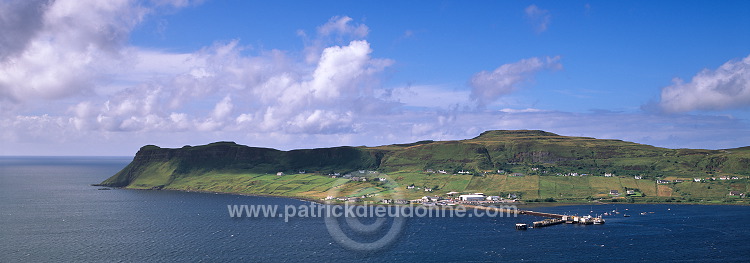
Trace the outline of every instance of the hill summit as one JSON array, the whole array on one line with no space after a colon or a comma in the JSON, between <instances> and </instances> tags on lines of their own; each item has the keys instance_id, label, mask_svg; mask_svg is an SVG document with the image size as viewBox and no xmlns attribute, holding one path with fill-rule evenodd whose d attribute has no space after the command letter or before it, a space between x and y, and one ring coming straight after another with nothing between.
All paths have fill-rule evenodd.
<instances>
[{"instance_id":1,"label":"hill summit","mask_svg":"<svg viewBox=\"0 0 750 263\"><path fill-rule=\"evenodd\" d=\"M475 140L490 140L500 138L509 138L532 137L558 137L559 135L557 134L540 130L491 130L483 132L478 136L472 139Z\"/></svg>"}]
</instances>

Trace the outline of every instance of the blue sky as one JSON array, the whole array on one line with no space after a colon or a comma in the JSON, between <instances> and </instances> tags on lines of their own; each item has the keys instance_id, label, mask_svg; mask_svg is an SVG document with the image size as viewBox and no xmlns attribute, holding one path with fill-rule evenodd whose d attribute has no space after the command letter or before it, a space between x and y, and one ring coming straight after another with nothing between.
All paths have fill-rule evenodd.
<instances>
[{"instance_id":1,"label":"blue sky","mask_svg":"<svg viewBox=\"0 0 750 263\"><path fill-rule=\"evenodd\" d=\"M11 0L0 3L0 131L1 155L131 155L144 144L176 147L228 140L248 145L287 149L349 145L377 145L425 140L466 139L490 129L542 129L563 135L618 139L664 147L721 149L750 145L750 16L750 2L744 1L355 1L232 1L228 0L78 1L31 1Z\"/></svg>"}]
</instances>

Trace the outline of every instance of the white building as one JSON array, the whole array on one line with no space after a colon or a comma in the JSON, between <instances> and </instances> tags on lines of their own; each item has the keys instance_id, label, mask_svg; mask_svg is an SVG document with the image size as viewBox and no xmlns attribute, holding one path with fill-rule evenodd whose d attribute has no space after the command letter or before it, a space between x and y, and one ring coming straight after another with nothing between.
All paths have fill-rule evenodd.
<instances>
[{"instance_id":1,"label":"white building","mask_svg":"<svg viewBox=\"0 0 750 263\"><path fill-rule=\"evenodd\" d=\"M498 196L487 196L486 199L488 201L499 201L502 199Z\"/></svg>"},{"instance_id":2,"label":"white building","mask_svg":"<svg viewBox=\"0 0 750 263\"><path fill-rule=\"evenodd\" d=\"M461 195L459 196L459 200L464 201L483 201L485 200L485 196L483 195L473 194L471 195Z\"/></svg>"}]
</instances>

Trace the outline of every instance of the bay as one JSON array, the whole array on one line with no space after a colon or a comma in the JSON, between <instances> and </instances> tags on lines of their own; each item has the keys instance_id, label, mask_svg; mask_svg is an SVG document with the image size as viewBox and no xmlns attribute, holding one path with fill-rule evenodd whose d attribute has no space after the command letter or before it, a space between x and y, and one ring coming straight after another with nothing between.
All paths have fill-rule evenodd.
<instances>
[{"instance_id":1,"label":"bay","mask_svg":"<svg viewBox=\"0 0 750 263\"><path fill-rule=\"evenodd\" d=\"M750 262L750 227L747 223L750 208L745 206L659 204L585 205L532 208L536 211L582 215L618 211L620 215L606 217L606 225L560 225L523 231L514 230L515 223L530 223L542 218L529 216L509 217L487 217L409 218L396 240L389 246L374 252L351 251L340 244L330 235L322 218L292 218L287 222L280 218L231 218L226 205L260 205L297 206L310 204L303 201L284 198L182 192L114 189L106 191L90 185L108 178L130 162L131 157L0 157L0 262L170 262L174 261L243 262L315 261L320 262L352 261L485 262L512 261L536 262L649 261L705 262Z\"/></svg>"}]
</instances>

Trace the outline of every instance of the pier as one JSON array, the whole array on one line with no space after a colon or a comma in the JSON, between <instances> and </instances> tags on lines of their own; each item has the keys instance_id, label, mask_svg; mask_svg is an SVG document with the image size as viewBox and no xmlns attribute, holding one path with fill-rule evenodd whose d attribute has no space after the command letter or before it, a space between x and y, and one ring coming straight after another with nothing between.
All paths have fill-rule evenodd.
<instances>
[{"instance_id":1,"label":"pier","mask_svg":"<svg viewBox=\"0 0 750 263\"><path fill-rule=\"evenodd\" d=\"M561 219L555 218L551 219L545 219L541 221L539 221L533 222L533 224L534 228L538 228L543 227L554 225L561 224L566 221Z\"/></svg>"},{"instance_id":2,"label":"pier","mask_svg":"<svg viewBox=\"0 0 750 263\"><path fill-rule=\"evenodd\" d=\"M558 214L515 209L511 209L507 207L497 208L499 207L490 207L471 205L465 205L466 208L480 209L490 211L494 211L502 213L519 215L518 214L543 217L549 218L540 221L536 221L532 224L534 228L544 227L554 225L565 223L570 224L574 224L589 225L594 224L598 225L606 223L604 219L600 217L584 216L575 216ZM526 224L520 223L516 225L516 229L523 230L527 228Z\"/></svg>"},{"instance_id":3,"label":"pier","mask_svg":"<svg viewBox=\"0 0 750 263\"><path fill-rule=\"evenodd\" d=\"M552 218L556 218L561 219L567 215L563 215L550 213L539 212L522 210L518 210L518 213L521 214L536 216Z\"/></svg>"}]
</instances>

